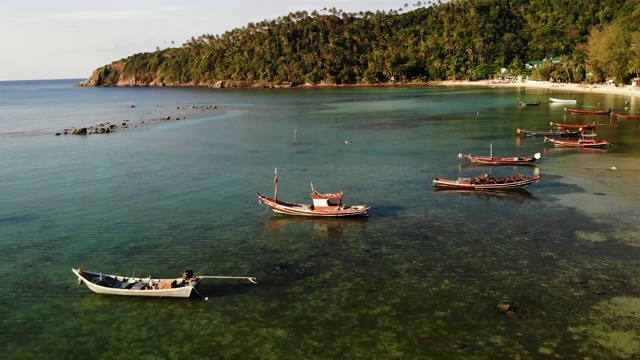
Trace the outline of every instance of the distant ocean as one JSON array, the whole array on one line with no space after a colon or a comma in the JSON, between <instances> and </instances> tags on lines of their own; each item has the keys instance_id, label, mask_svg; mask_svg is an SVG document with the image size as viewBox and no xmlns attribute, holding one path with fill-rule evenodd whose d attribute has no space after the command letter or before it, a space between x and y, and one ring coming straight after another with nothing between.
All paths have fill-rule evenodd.
<instances>
[{"instance_id":1,"label":"distant ocean","mask_svg":"<svg viewBox=\"0 0 640 360\"><path fill-rule=\"evenodd\" d=\"M600 116L575 116L548 102L549 97L577 97L578 105L640 109L634 100L619 96L508 89L419 87L280 89L98 88L73 87L79 80L0 81L0 273L4 288L0 295L0 351L6 359L298 359L589 358L640 358L640 185L640 122ZM198 290L202 297L186 300L122 298L95 294L76 283L71 267L107 273L179 278L186 268L200 275L256 276L259 284L206 279ZM305 219L276 216L257 201L256 192L273 194L274 169L278 170L280 200L309 203L310 182L321 192L344 191L346 204L372 206L368 219ZM541 174L542 181L517 194L434 192L433 177L471 177L480 175ZM596 123L598 136L614 144L607 150L557 149L539 139L517 136L516 129L546 130L551 122ZM500 156L543 154L538 167L477 167L457 158L458 153L490 154ZM63 135L77 128L116 125L113 134ZM539 102L540 106L519 107L518 101Z\"/></svg>"}]
</instances>

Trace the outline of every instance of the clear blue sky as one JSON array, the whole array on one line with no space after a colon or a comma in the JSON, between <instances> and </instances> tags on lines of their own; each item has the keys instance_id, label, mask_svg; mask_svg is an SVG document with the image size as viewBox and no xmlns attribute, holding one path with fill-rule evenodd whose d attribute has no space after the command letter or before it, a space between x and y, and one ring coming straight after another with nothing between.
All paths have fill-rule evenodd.
<instances>
[{"instance_id":1,"label":"clear blue sky","mask_svg":"<svg viewBox=\"0 0 640 360\"><path fill-rule=\"evenodd\" d=\"M245 26L249 23L275 19L291 12L321 10L326 7L339 9L346 12L398 10L408 3L411 10L417 1L359 0L338 0L330 1L308 0L195 0L170 1L166 0L113 0L109 1L91 0L5 0L0 3L0 80L87 78L97 68L139 52L155 51L156 47L164 48L170 46L172 41L178 46L190 38L205 34L221 34L226 31Z\"/></svg>"}]
</instances>

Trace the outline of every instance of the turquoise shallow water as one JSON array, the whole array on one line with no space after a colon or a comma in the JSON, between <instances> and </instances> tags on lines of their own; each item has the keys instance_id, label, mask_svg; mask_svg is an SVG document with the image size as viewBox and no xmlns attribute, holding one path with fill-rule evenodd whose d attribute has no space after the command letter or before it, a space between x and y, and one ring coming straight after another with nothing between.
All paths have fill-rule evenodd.
<instances>
[{"instance_id":1,"label":"turquoise shallow water","mask_svg":"<svg viewBox=\"0 0 640 360\"><path fill-rule=\"evenodd\" d=\"M53 358L194 359L226 358L285 359L385 358L605 358L638 356L640 302L637 209L620 205L639 198L636 167L640 147L638 122L598 117L577 118L546 102L551 93L487 88L218 89L76 88L73 80L0 83L0 271L6 290L0 294L2 353L13 359ZM210 301L120 298L96 295L77 285L71 267L120 274L148 274L160 277L180 276L185 268L200 274L257 276L259 284L205 281L199 290ZM325 220L278 217L257 203L256 192L271 194L276 166L281 200L309 202L310 181L320 191L344 191L346 203L371 205L369 218ZM598 134L615 145L606 151L559 150L534 138L519 138L515 128L545 129L550 121L584 122L598 121ZM497 175L541 173L543 180L518 195L433 192L432 177L476 176L484 171ZM495 156L544 154L538 168L470 168L455 156L460 153L488 154L490 145ZM129 127L107 135L53 136L62 129L106 123L121 124L127 120ZM579 98L579 105L603 104L621 110L629 99L614 96L552 93ZM607 179L610 165L617 164L615 187ZM540 107L518 107L518 101L543 101ZM217 110L188 110L199 105L218 105ZM508 315L495 308L503 303L512 307ZM181 120L160 121L165 115Z\"/></svg>"}]
</instances>

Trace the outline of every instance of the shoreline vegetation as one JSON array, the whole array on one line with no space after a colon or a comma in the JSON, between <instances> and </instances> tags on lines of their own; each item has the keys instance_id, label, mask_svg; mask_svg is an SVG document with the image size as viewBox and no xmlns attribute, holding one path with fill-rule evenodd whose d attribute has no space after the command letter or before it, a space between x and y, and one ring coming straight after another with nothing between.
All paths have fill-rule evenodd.
<instances>
[{"instance_id":1,"label":"shoreline vegetation","mask_svg":"<svg viewBox=\"0 0 640 360\"><path fill-rule=\"evenodd\" d=\"M240 88L355 87L449 85L445 80L460 79L470 81L466 85L508 86L521 83L498 83L494 79L531 79L537 81L556 81L549 87L568 88L560 84L639 84L640 60L640 28L639 0L584 0L580 7L569 2L485 0L476 2L456 1L408 5L399 10L351 13L333 8L314 12L299 11L271 20L265 20L228 31L220 35L204 34L152 52L141 52L100 67L78 86L93 86ZM600 91L603 85L591 85L585 88L575 87L575 91Z\"/></svg>"},{"instance_id":2,"label":"shoreline vegetation","mask_svg":"<svg viewBox=\"0 0 640 360\"><path fill-rule=\"evenodd\" d=\"M198 87L221 88L318 88L361 87L405 87L438 86L449 87L453 86L466 87L479 86L497 88L509 88L540 89L552 92L612 94L627 96L640 97L640 86L622 85L618 86L606 83L571 83L547 81L516 80L481 80L477 81L461 80L448 80L446 81L424 81L390 82L350 84L298 84L290 82L285 82L278 84L273 84L219 81L215 84L207 85L179 84L158 84L152 83L146 84L133 82L115 85L119 87ZM90 78L75 85L92 87L96 86Z\"/></svg>"}]
</instances>

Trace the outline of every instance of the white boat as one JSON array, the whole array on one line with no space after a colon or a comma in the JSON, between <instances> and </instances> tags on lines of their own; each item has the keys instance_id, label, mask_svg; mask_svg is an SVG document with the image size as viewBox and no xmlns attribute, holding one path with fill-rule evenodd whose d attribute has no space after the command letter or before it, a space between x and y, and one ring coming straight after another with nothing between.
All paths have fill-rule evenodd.
<instances>
[{"instance_id":1,"label":"white boat","mask_svg":"<svg viewBox=\"0 0 640 360\"><path fill-rule=\"evenodd\" d=\"M253 283L257 283L254 277L217 276L194 276L193 270L186 270L181 278L151 278L150 276L146 278L111 275L72 268L72 272L77 276L79 285L84 284L92 291L99 294L131 296L160 297L187 298L191 296L192 292L197 292L196 287L204 278L231 279L245 279Z\"/></svg>"},{"instance_id":2,"label":"white boat","mask_svg":"<svg viewBox=\"0 0 640 360\"><path fill-rule=\"evenodd\" d=\"M577 99L566 99L554 98L550 98L550 101L556 103L577 103Z\"/></svg>"}]
</instances>

